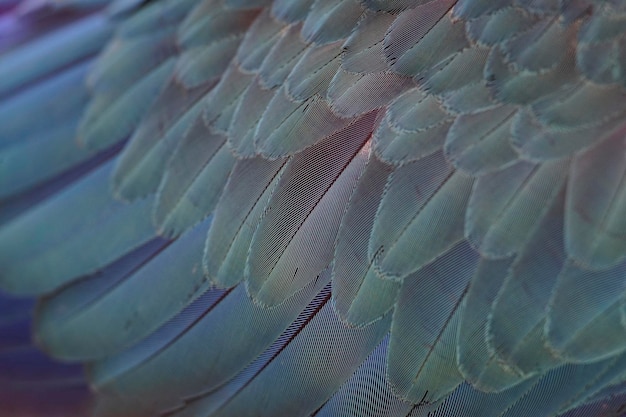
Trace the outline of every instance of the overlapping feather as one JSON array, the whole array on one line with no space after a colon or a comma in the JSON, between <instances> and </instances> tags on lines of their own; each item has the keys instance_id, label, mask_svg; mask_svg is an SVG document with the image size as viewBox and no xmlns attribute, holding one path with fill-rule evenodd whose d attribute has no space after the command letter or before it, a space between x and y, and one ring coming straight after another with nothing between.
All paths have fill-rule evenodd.
<instances>
[{"instance_id":1,"label":"overlapping feather","mask_svg":"<svg viewBox=\"0 0 626 417\"><path fill-rule=\"evenodd\" d=\"M436 0L297 0L113 1L105 13L100 0L62 2L70 10L97 10L91 17L77 17L68 28L20 37L0 60L0 207L7 211L0 219L0 286L18 294L45 294L36 328L39 343L55 357L89 362L89 376L99 396L99 415L324 415L458 415L567 415L610 402L623 388L626 317L624 277L625 246L626 10L616 1ZM21 5L23 16L39 14L60 2ZM86 62L112 34L116 32L94 65ZM70 147L76 137L87 149ZM169 245L158 234L178 239ZM48 56L45 66L31 64ZM29 124L27 110L38 120ZM42 165L31 170L25 161Z\"/></svg>"}]
</instances>

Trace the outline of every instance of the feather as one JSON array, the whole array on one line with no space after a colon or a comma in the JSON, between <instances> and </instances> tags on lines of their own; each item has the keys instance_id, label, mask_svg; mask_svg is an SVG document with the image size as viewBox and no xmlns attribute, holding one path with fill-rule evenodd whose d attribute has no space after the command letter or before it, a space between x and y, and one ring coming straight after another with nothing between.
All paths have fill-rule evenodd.
<instances>
[{"instance_id":1,"label":"feather","mask_svg":"<svg viewBox=\"0 0 626 417\"><path fill-rule=\"evenodd\" d=\"M183 20L197 0L164 0L157 2L141 6L135 13L128 16L117 29L117 35L121 37L132 37L157 31L169 26L176 26ZM117 8L112 5L111 11ZM126 0L134 2L137 0Z\"/></svg>"},{"instance_id":2,"label":"feather","mask_svg":"<svg viewBox=\"0 0 626 417\"><path fill-rule=\"evenodd\" d=\"M108 162L89 175L68 187L61 193L30 211L18 220L0 229L0 258L2 287L21 294L40 294L52 291L80 276L94 272L150 239L155 234L148 215L153 199L143 199L129 205L113 200L108 193L108 180L112 170L112 162ZM24 239L19 236L37 236L36 240ZM75 216L75 210L82 212L84 216ZM80 257L72 256L79 251ZM56 219L51 225L50 218ZM92 244L95 239L99 244Z\"/></svg>"},{"instance_id":3,"label":"feather","mask_svg":"<svg viewBox=\"0 0 626 417\"><path fill-rule=\"evenodd\" d=\"M216 222L209 232L204 253L204 268L209 278L220 287L231 287L244 278L244 269L252 237L264 212L268 206L270 197L273 193L282 175L282 170L285 164L285 160L268 161L258 158L237 161L224 188L223 196L219 202L215 212Z\"/></svg>"},{"instance_id":4,"label":"feather","mask_svg":"<svg viewBox=\"0 0 626 417\"><path fill-rule=\"evenodd\" d=\"M85 76L91 69L91 63L88 62L71 67L66 71L53 77L2 102L0 109L0 150L11 146L28 144L32 141L27 139L45 133L47 127L61 124L74 116L81 117L78 109L82 108L89 99L87 88L74 88L81 83ZM38 123L33 123L30 113L39 115ZM61 94L65 99L61 101L56 99Z\"/></svg>"},{"instance_id":5,"label":"feather","mask_svg":"<svg viewBox=\"0 0 626 417\"><path fill-rule=\"evenodd\" d=\"M563 244L563 222L562 218L563 202L562 191L553 202L548 212L531 234L530 238L511 266L492 305L487 324L487 341L491 357L502 359L512 371L521 376L528 376L536 372L551 368L558 362L544 346L545 338L543 330L547 307L558 276L566 260ZM528 346L534 342L540 344L529 351ZM536 333L539 333L539 340L535 340Z\"/></svg>"},{"instance_id":6,"label":"feather","mask_svg":"<svg viewBox=\"0 0 626 417\"><path fill-rule=\"evenodd\" d=\"M498 393L487 393L474 389L468 384L461 384L431 415L434 417L446 417L460 409L473 415L479 415L487 417L497 417L501 416L513 405L519 402L524 403L525 396L535 384L538 378L534 378L502 392Z\"/></svg>"},{"instance_id":7,"label":"feather","mask_svg":"<svg viewBox=\"0 0 626 417\"><path fill-rule=\"evenodd\" d=\"M192 416L198 414L213 413L220 409L246 386L269 364L273 361L277 354L287 347L327 301L329 288L327 284L325 287L317 287L318 293L294 320L271 345L227 383L216 390L207 393L189 401L186 406L175 411L174 414L178 416ZM323 277L320 282L327 283L327 278Z\"/></svg>"},{"instance_id":8,"label":"feather","mask_svg":"<svg viewBox=\"0 0 626 417\"><path fill-rule=\"evenodd\" d=\"M624 17L622 13L617 13L609 5L598 7L595 13L581 27L578 35L577 54L577 65L587 78L595 82L608 84L617 83L624 85L624 56L622 52L625 39Z\"/></svg>"},{"instance_id":9,"label":"feather","mask_svg":"<svg viewBox=\"0 0 626 417\"><path fill-rule=\"evenodd\" d=\"M369 353L380 341L388 330L389 319L383 320L364 328L349 328L344 326L334 312L330 304L326 303L289 345L248 385L232 400L214 414L218 416L259 416L257 399L262 397L263 415L271 416L281 412L293 415L305 415L314 411L322 404L320 400L326 398L340 387L342 381L352 374ZM265 388L270 381L283 387L285 389L267 392ZM325 372L320 373L319 362L326 363Z\"/></svg>"},{"instance_id":10,"label":"feather","mask_svg":"<svg viewBox=\"0 0 626 417\"><path fill-rule=\"evenodd\" d=\"M483 82L483 69L490 50L486 48L477 47L463 50L442 66L438 66L432 70L424 74L420 80L423 88L427 90L432 94L440 95L464 88L469 85Z\"/></svg>"},{"instance_id":11,"label":"feather","mask_svg":"<svg viewBox=\"0 0 626 417\"><path fill-rule=\"evenodd\" d=\"M210 46L204 46L188 49L180 55L176 63L175 73L177 78L186 88L191 89L202 85L203 84L218 80L221 75L234 55L235 48L239 43L241 39L237 36L230 36L220 40L212 42Z\"/></svg>"},{"instance_id":12,"label":"feather","mask_svg":"<svg viewBox=\"0 0 626 417\"><path fill-rule=\"evenodd\" d=\"M212 43L224 41L229 39L237 41L244 35L252 22L257 16L259 12L258 10L246 10L232 9L225 5L224 2L211 0L204 0L194 7L187 15L182 23L178 26L178 43L185 49L202 46L210 48ZM238 46L238 42L229 49L236 52ZM216 61L222 64L231 60L230 59Z\"/></svg>"},{"instance_id":13,"label":"feather","mask_svg":"<svg viewBox=\"0 0 626 417\"><path fill-rule=\"evenodd\" d=\"M256 77L249 85L237 101L236 107L231 118L227 133L227 144L231 152L241 158L250 158L256 156L257 150L255 146L254 137L260 121L270 102L277 93L275 90L267 89L260 85L260 80Z\"/></svg>"},{"instance_id":14,"label":"feather","mask_svg":"<svg viewBox=\"0 0 626 417\"><path fill-rule=\"evenodd\" d=\"M510 131L516 110L513 106L498 106L493 108L461 115L455 119L445 139L444 150L447 159L458 169L470 175L480 176L502 170L517 162L518 156L510 143L511 139Z\"/></svg>"},{"instance_id":15,"label":"feather","mask_svg":"<svg viewBox=\"0 0 626 417\"><path fill-rule=\"evenodd\" d=\"M468 45L463 25L458 22L453 22L447 13L455 2L446 0L426 3L411 10L406 11L399 15L390 28L385 38L384 49L387 60L393 70L403 74L419 77L430 68L451 59Z\"/></svg>"},{"instance_id":16,"label":"feather","mask_svg":"<svg viewBox=\"0 0 626 417\"><path fill-rule=\"evenodd\" d=\"M306 51L295 65L285 82L285 86L287 95L295 100L306 100L317 94L322 97L326 95L326 92L334 75L339 68L340 62L340 54L342 41L335 42L311 48Z\"/></svg>"},{"instance_id":17,"label":"feather","mask_svg":"<svg viewBox=\"0 0 626 417\"><path fill-rule=\"evenodd\" d=\"M521 33L517 36L500 44L506 61L512 63L520 70L525 70L533 72L544 71L556 67L564 58L570 48L571 38L575 32L575 26L565 26L553 19L546 18L540 21L529 29Z\"/></svg>"},{"instance_id":18,"label":"feather","mask_svg":"<svg viewBox=\"0 0 626 417\"><path fill-rule=\"evenodd\" d=\"M141 4L141 0L112 0L109 5L107 9L108 13L109 13L113 16L120 15L136 10Z\"/></svg>"},{"instance_id":19,"label":"feather","mask_svg":"<svg viewBox=\"0 0 626 417\"><path fill-rule=\"evenodd\" d=\"M226 71L225 71L217 85L213 88L202 99L204 104L203 115L206 124L210 126L213 131L220 133L226 133L231 122L235 110L245 90L249 86L253 79L252 75L241 72L238 65L231 63Z\"/></svg>"},{"instance_id":20,"label":"feather","mask_svg":"<svg viewBox=\"0 0 626 417\"><path fill-rule=\"evenodd\" d=\"M368 257L368 247L370 232L375 220L379 201L383 193L387 180L392 168L378 160L371 154L370 159L352 195L347 209L341 222L337 237L332 272L333 298L334 306L343 321L351 325L364 325L379 319L393 307L400 286L392 281L380 279L373 269L374 258ZM370 294L377 294L374 299Z\"/></svg>"},{"instance_id":21,"label":"feather","mask_svg":"<svg viewBox=\"0 0 626 417\"><path fill-rule=\"evenodd\" d=\"M134 298L137 294L137 286L132 290L133 275L152 259L157 257L169 242L157 238L150 241L94 274L72 283L44 299L37 307L34 335L39 346L52 356L67 361L88 360L104 356L124 347L125 342L137 340L142 336L141 332L133 334L136 326L136 320L130 319L123 312L134 304L124 297ZM122 327L126 327L127 332L117 332ZM111 311L119 314L112 316ZM112 304L114 309L108 310Z\"/></svg>"},{"instance_id":22,"label":"feather","mask_svg":"<svg viewBox=\"0 0 626 417\"><path fill-rule=\"evenodd\" d=\"M497 14L497 12L510 4L512 0L499 0L495 1L483 0L459 0L453 10L455 16L461 17L467 19L467 20L479 18L483 16L491 16Z\"/></svg>"},{"instance_id":23,"label":"feather","mask_svg":"<svg viewBox=\"0 0 626 417\"><path fill-rule=\"evenodd\" d=\"M374 148L377 156L386 162L395 165L418 160L440 149L452 122L453 118L443 107L437 99L424 93L418 89L411 89L396 98L389 106L385 117L379 126L374 137Z\"/></svg>"},{"instance_id":24,"label":"feather","mask_svg":"<svg viewBox=\"0 0 626 417\"><path fill-rule=\"evenodd\" d=\"M494 45L504 42L530 29L538 20L537 16L526 11L522 8L518 7L507 7L508 0L496 2L489 2L495 5L495 8L502 7L489 13L485 13L478 10L474 12L462 9L461 4L465 7L471 6L475 7L488 2L474 1L459 1L454 9L455 14L476 13L481 13L476 18L468 21L466 29L470 38L481 44Z\"/></svg>"},{"instance_id":25,"label":"feather","mask_svg":"<svg viewBox=\"0 0 626 417\"><path fill-rule=\"evenodd\" d=\"M346 39L343 45L342 61L341 65L344 70L354 73L367 74L373 72L387 71L388 67L382 51L382 46L386 32L394 19L393 15L386 15L366 14L363 19L359 22L352 34Z\"/></svg>"},{"instance_id":26,"label":"feather","mask_svg":"<svg viewBox=\"0 0 626 417\"><path fill-rule=\"evenodd\" d=\"M385 106L396 96L413 86L411 79L389 72L377 72L364 74L351 73L340 67L330 83L327 94L327 98L334 113L343 118L355 117ZM370 88L373 84L376 88Z\"/></svg>"},{"instance_id":27,"label":"feather","mask_svg":"<svg viewBox=\"0 0 626 417\"><path fill-rule=\"evenodd\" d=\"M466 293L469 280L473 274L478 256L465 241L455 246L437 260L404 279L394 311L388 355L389 359L388 375L390 381L399 395L413 403L430 403L441 399L454 390L462 380L455 363L457 330L460 316L459 307Z\"/></svg>"},{"instance_id":28,"label":"feather","mask_svg":"<svg viewBox=\"0 0 626 417\"><path fill-rule=\"evenodd\" d=\"M339 415L349 417L358 417L363 411L372 416L405 417L410 413L411 404L402 400L395 395L390 384L386 380L386 372L388 352L389 337L386 336L354 373L351 377L324 405L317 414L322 417L329 417Z\"/></svg>"},{"instance_id":29,"label":"feather","mask_svg":"<svg viewBox=\"0 0 626 417\"><path fill-rule=\"evenodd\" d=\"M544 415L549 416L556 415L570 401L592 380L600 373L604 372L609 365L613 361L609 360L581 366L567 365L561 367L554 371L547 374L537 382L527 394L537 399L534 403L529 403L525 401L519 401L506 411L504 416L509 417L526 416L529 412L535 415Z\"/></svg>"},{"instance_id":30,"label":"feather","mask_svg":"<svg viewBox=\"0 0 626 417\"><path fill-rule=\"evenodd\" d=\"M82 82L89 68L89 64L83 64L46 82L32 91L26 91L0 106L0 198L7 198L25 191L45 182L93 156L94 152L76 147L74 133L78 125L83 107L88 99L87 91L76 87L76 83ZM36 124L27 115L38 111L47 113ZM61 105L55 101L44 100L40 97L64 95L65 99ZM53 128L46 129L46 124L54 124Z\"/></svg>"},{"instance_id":31,"label":"feather","mask_svg":"<svg viewBox=\"0 0 626 417\"><path fill-rule=\"evenodd\" d=\"M87 81L95 96L112 93L118 96L128 89L177 52L173 28L166 28L155 33L126 38L120 37L109 44L99 57L95 66L88 76Z\"/></svg>"},{"instance_id":32,"label":"feather","mask_svg":"<svg viewBox=\"0 0 626 417\"><path fill-rule=\"evenodd\" d=\"M322 274L319 280L311 282L307 288L274 309L265 309L254 304L247 294L242 284L226 295L188 328L168 344L142 362L109 380L95 381L98 390L104 394L127 401L140 409L163 410L170 409L181 403L183 399L216 389L234 377L267 348L281 335L328 282L330 276ZM210 344L202 343L208 331L214 336L214 342ZM201 370L210 370L212 377L209 381ZM250 335L255 342L248 343Z\"/></svg>"},{"instance_id":33,"label":"feather","mask_svg":"<svg viewBox=\"0 0 626 417\"><path fill-rule=\"evenodd\" d=\"M490 258L508 257L524 247L529 235L533 230L563 186L566 178L569 160L557 160L538 165L520 162L506 169L480 177L476 182L469 200L465 225L465 235L472 245L484 255Z\"/></svg>"},{"instance_id":34,"label":"feather","mask_svg":"<svg viewBox=\"0 0 626 417\"><path fill-rule=\"evenodd\" d=\"M31 42L4 55L0 65L0 95L4 95L47 74L51 73L68 65L89 57L98 52L110 35L112 28L110 23L101 16L96 15L91 18L80 21ZM45 61L45 65L40 64Z\"/></svg>"},{"instance_id":35,"label":"feather","mask_svg":"<svg viewBox=\"0 0 626 417\"><path fill-rule=\"evenodd\" d=\"M252 9L264 7L268 6L270 4L270 0L225 0L225 3L228 7L238 9Z\"/></svg>"},{"instance_id":36,"label":"feather","mask_svg":"<svg viewBox=\"0 0 626 417\"><path fill-rule=\"evenodd\" d=\"M549 93L555 93L572 85L580 80L575 71L573 51L567 54L553 66L545 69L538 69L534 71L517 68L516 64L507 62L506 52L499 48L492 48L485 69L485 78L488 82L493 95L497 100L504 104L515 104L528 105L543 99L549 100Z\"/></svg>"},{"instance_id":37,"label":"feather","mask_svg":"<svg viewBox=\"0 0 626 417\"><path fill-rule=\"evenodd\" d=\"M500 392L519 384L525 378L513 369L501 363L492 353L487 340L487 328L490 317L491 309L512 263L512 259L492 260L481 258L476 269L475 275L471 279L466 295L461 306L461 316L457 336L457 363L458 369L468 383L480 391L489 392Z\"/></svg>"},{"instance_id":38,"label":"feather","mask_svg":"<svg viewBox=\"0 0 626 417\"><path fill-rule=\"evenodd\" d=\"M274 44L279 38L284 25L272 18L268 11L266 10L259 14L250 27L237 51L236 59L239 64L241 69L247 73L252 73L259 69L266 56Z\"/></svg>"},{"instance_id":39,"label":"feather","mask_svg":"<svg viewBox=\"0 0 626 417\"><path fill-rule=\"evenodd\" d=\"M216 205L228 177L235 162L234 158L225 145L225 139L222 135L210 134L200 114L178 144L177 148L171 158L158 191L154 212L155 222L160 228L160 233L166 235L177 235L204 219L211 213Z\"/></svg>"},{"instance_id":40,"label":"feather","mask_svg":"<svg viewBox=\"0 0 626 417\"><path fill-rule=\"evenodd\" d=\"M626 379L623 211L626 7L616 0L150 0L0 0L0 289L39 300L19 303L0 294L0 414L39 416L92 415L101 417L319 415L424 417L483 416L587 417L623 413ZM74 365L57 365L34 351L34 344L52 356Z\"/></svg>"},{"instance_id":41,"label":"feather","mask_svg":"<svg viewBox=\"0 0 626 417\"><path fill-rule=\"evenodd\" d=\"M306 19L306 17L314 0L275 0L272 4L271 12L274 17L287 23L294 23Z\"/></svg>"},{"instance_id":42,"label":"feather","mask_svg":"<svg viewBox=\"0 0 626 417\"><path fill-rule=\"evenodd\" d=\"M545 333L550 347L561 356L571 361L582 363L592 362L612 356L624 350L626 341L621 332L607 330L620 328L621 324L621 315L620 311L624 289L624 263L602 271L588 271L568 262L559 275L548 308ZM581 294L585 294L585 303L580 302ZM571 305L576 305L577 309L572 309Z\"/></svg>"},{"instance_id":43,"label":"feather","mask_svg":"<svg viewBox=\"0 0 626 417\"><path fill-rule=\"evenodd\" d=\"M263 87L267 89L271 89L276 88L282 85L294 66L302 55L307 49L309 45L299 38L300 25L290 25L282 31L280 37L268 52L263 61L258 71L260 82Z\"/></svg>"},{"instance_id":44,"label":"feather","mask_svg":"<svg viewBox=\"0 0 626 417\"><path fill-rule=\"evenodd\" d=\"M116 378L143 364L166 348L189 329L207 312L223 299L227 291L213 288L209 288L205 285L196 285L198 292L192 296L198 296L190 302L173 316L163 323L158 323L158 319L163 318L159 315L155 316L156 321L148 324L157 324L158 328L136 343L118 352L88 363L86 369L90 380L93 385L101 386L111 382ZM148 327L144 327L143 330L153 330ZM193 273L197 276L197 270Z\"/></svg>"},{"instance_id":45,"label":"feather","mask_svg":"<svg viewBox=\"0 0 626 417\"><path fill-rule=\"evenodd\" d=\"M443 159L440 153L435 153L418 161L401 167L395 170L389 179L375 219L368 247L368 257L373 259L375 254L379 253L380 249L389 246L395 237L400 234L405 227L410 221L413 213L409 210L395 210L394 207L413 208L419 210L432 196L436 192L438 187L450 173L450 169ZM415 184L419 180L421 187L413 192L411 184Z\"/></svg>"},{"instance_id":46,"label":"feather","mask_svg":"<svg viewBox=\"0 0 626 417\"><path fill-rule=\"evenodd\" d=\"M459 89L443 94L441 98L449 111L464 114L468 114L488 109L494 106L494 99L490 90L485 82L477 82L466 85Z\"/></svg>"},{"instance_id":47,"label":"feather","mask_svg":"<svg viewBox=\"0 0 626 417\"><path fill-rule=\"evenodd\" d=\"M327 102L320 97L316 95L304 100L293 100L287 95L284 87L277 91L269 103L255 131L254 142L260 154L269 159L273 159L291 155L317 144L323 139L345 128L353 120L346 118L341 118L333 114Z\"/></svg>"},{"instance_id":48,"label":"feather","mask_svg":"<svg viewBox=\"0 0 626 417\"><path fill-rule=\"evenodd\" d=\"M438 172L431 174L434 178L425 177L433 183L425 182L423 187L403 189L402 181L407 181L407 177L396 179L395 172L390 179L388 187L379 208L379 221L375 223L370 242L370 254L374 248L382 253L376 260L377 272L386 278L400 280L436 259L464 238L461 232L465 210L472 186L473 180L457 172L450 173L447 165L440 168L435 165ZM412 200L409 206L404 208L406 223L393 218L392 212L397 212L398 203L390 199L393 197ZM440 164L441 154L433 154L436 162L424 160L424 165L413 167L417 170L412 174L425 175L419 170L431 168L430 163ZM422 239L433 236L432 245L417 245L415 237L420 235ZM391 221L397 224L393 229L387 223ZM442 174L446 176L436 178ZM383 234L385 238L378 238Z\"/></svg>"},{"instance_id":49,"label":"feather","mask_svg":"<svg viewBox=\"0 0 626 417\"><path fill-rule=\"evenodd\" d=\"M248 289L257 302L267 306L274 306L301 288L328 266L332 259L334 242L341 218L349 199L367 160L370 145L368 141L376 114L369 114L312 148L308 149L288 163L276 190L270 199L267 210L252 239L245 273ZM303 250L306 246L313 252L305 256ZM278 236L275 232L276 228L285 231ZM301 188L302 180L306 181L306 188ZM315 158L315 163L309 158Z\"/></svg>"},{"instance_id":50,"label":"feather","mask_svg":"<svg viewBox=\"0 0 626 417\"><path fill-rule=\"evenodd\" d=\"M201 97L213 83L188 91L174 79L163 91L154 104L149 116L145 118L137 128L117 161L112 180L115 191L119 196L130 200L151 194L157 191L162 178L164 169L176 143L190 127L198 115L202 113L204 102Z\"/></svg>"},{"instance_id":51,"label":"feather","mask_svg":"<svg viewBox=\"0 0 626 417\"><path fill-rule=\"evenodd\" d=\"M603 269L619 263L624 259L626 224L621 215L626 207L626 186L624 182L626 173L626 160L623 153L624 139L620 134L577 156L573 163L568 188L565 238L567 251L576 261L593 269Z\"/></svg>"},{"instance_id":52,"label":"feather","mask_svg":"<svg viewBox=\"0 0 626 417\"><path fill-rule=\"evenodd\" d=\"M353 33L345 42L343 48L342 64L330 84L327 96L334 113L344 117L352 117L383 106L388 103L399 94L413 85L410 79L389 72L383 51L385 34L392 21L391 17L387 18L378 18L374 15L368 15L361 20Z\"/></svg>"},{"instance_id":53,"label":"feather","mask_svg":"<svg viewBox=\"0 0 626 417\"><path fill-rule=\"evenodd\" d=\"M363 10L357 1L337 2L330 0L315 0L305 20L302 28L301 35L305 41L319 45L331 43L348 37L352 31L353 28L362 16Z\"/></svg>"},{"instance_id":54,"label":"feather","mask_svg":"<svg viewBox=\"0 0 626 417\"><path fill-rule=\"evenodd\" d=\"M550 128L540 123L535 115L527 111L519 112L512 125L512 144L516 151L526 159L538 161L562 157L590 147L595 143L619 133L623 130L623 123L620 118L601 124L593 124L588 126L569 128Z\"/></svg>"},{"instance_id":55,"label":"feather","mask_svg":"<svg viewBox=\"0 0 626 417\"><path fill-rule=\"evenodd\" d=\"M539 120L546 125L562 128L585 127L591 125L603 124L620 116L626 111L626 105L623 100L626 93L619 89L615 90L607 87L586 82L576 88L564 89L558 94L536 104L533 108ZM585 110L579 107L584 103L591 107Z\"/></svg>"},{"instance_id":56,"label":"feather","mask_svg":"<svg viewBox=\"0 0 626 417\"><path fill-rule=\"evenodd\" d=\"M173 73L175 60L169 59L150 72L150 74L118 97L111 99L105 109L97 109L98 113L103 112L101 116L86 123L82 123L78 130L79 142L92 149L102 149L122 140L131 134L150 105L157 97L162 90L163 84Z\"/></svg>"}]
</instances>

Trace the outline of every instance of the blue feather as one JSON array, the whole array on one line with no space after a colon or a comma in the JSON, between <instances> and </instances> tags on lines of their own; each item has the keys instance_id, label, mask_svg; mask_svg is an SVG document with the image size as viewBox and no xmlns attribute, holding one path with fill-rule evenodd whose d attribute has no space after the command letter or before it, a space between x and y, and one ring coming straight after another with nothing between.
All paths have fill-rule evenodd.
<instances>
[{"instance_id":1,"label":"blue feather","mask_svg":"<svg viewBox=\"0 0 626 417\"><path fill-rule=\"evenodd\" d=\"M0 292L0 416L195 417L199 416L594 417L626 414L626 4L613 0L0 0Z\"/></svg>"}]
</instances>

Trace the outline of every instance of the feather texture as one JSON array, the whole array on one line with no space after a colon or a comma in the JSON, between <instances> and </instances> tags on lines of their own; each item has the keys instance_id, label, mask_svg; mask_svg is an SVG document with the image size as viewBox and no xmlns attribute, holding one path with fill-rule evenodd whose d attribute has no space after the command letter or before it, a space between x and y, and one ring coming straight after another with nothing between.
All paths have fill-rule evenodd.
<instances>
[{"instance_id":1,"label":"feather texture","mask_svg":"<svg viewBox=\"0 0 626 417\"><path fill-rule=\"evenodd\" d=\"M97 417L318 415L423 417L482 416L594 417L623 415L626 402L626 220L626 75L626 7L617 0L25 0L0 0L0 289L17 295L39 297L37 304L0 295L0 415L71 415L88 413L90 385ZM34 351L33 344L58 360L74 363L60 366Z\"/></svg>"}]
</instances>

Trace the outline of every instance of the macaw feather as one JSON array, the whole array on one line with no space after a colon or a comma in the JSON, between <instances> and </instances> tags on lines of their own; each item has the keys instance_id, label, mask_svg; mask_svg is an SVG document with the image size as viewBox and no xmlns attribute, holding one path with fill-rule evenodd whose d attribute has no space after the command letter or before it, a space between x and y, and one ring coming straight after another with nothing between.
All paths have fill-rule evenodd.
<instances>
[{"instance_id":1,"label":"macaw feather","mask_svg":"<svg viewBox=\"0 0 626 417\"><path fill-rule=\"evenodd\" d=\"M626 5L611 0L0 0L0 289L13 295L0 294L0 415L41 417L92 415L100 417L294 416L495 417L591 417L623 414L626 401L626 141Z\"/></svg>"}]
</instances>

